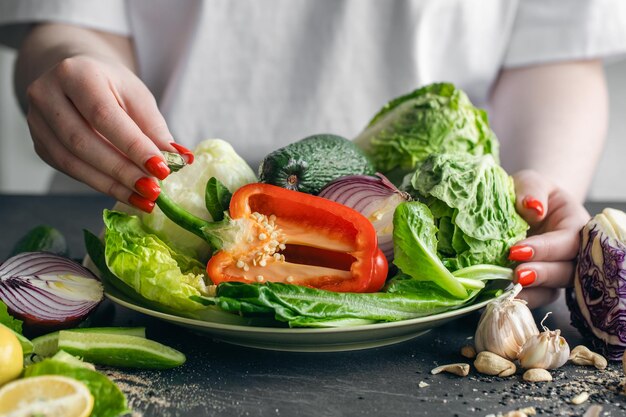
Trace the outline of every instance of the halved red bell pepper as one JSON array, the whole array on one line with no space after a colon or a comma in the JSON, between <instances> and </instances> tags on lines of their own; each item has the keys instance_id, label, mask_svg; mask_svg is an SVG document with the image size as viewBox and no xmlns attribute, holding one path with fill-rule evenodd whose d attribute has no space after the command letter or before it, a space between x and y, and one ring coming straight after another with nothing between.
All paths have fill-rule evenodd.
<instances>
[{"instance_id":1,"label":"halved red bell pepper","mask_svg":"<svg viewBox=\"0 0 626 417\"><path fill-rule=\"evenodd\" d=\"M262 183L253 183L240 188L232 196L229 208L228 238L219 240L220 246L207 265L207 275L216 284L228 281L236 281L249 283L270 281L287 283L340 292L374 292L380 290L385 283L388 267L385 257L378 248L375 229L368 219L353 209L323 198ZM206 235L215 233L215 227L210 226L204 227L201 234L180 223L164 210L170 218L198 235L202 235L215 246L215 240ZM199 223L191 226L197 229Z\"/></svg>"}]
</instances>

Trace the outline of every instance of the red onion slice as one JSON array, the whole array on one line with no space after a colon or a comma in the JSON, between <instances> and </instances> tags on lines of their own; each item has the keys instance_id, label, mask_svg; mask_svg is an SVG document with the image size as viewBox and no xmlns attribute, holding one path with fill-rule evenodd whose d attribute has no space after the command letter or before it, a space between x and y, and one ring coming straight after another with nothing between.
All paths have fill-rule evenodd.
<instances>
[{"instance_id":1,"label":"red onion slice","mask_svg":"<svg viewBox=\"0 0 626 417\"><path fill-rule=\"evenodd\" d=\"M409 195L399 190L385 177L377 172L376 176L356 175L341 177L327 184L320 192L319 196L345 205L358 211L370 220L376 229L378 240L378 245L385 255L388 261L393 260L393 217L396 207L401 203L410 199Z\"/></svg>"},{"instance_id":2,"label":"red onion slice","mask_svg":"<svg viewBox=\"0 0 626 417\"><path fill-rule=\"evenodd\" d=\"M103 287L99 280L87 269L77 263L66 258L45 252L27 252L12 257L0 265L0 299L6 304L12 315L30 325L60 328L67 327L80 321L96 308L103 298Z\"/></svg>"}]
</instances>

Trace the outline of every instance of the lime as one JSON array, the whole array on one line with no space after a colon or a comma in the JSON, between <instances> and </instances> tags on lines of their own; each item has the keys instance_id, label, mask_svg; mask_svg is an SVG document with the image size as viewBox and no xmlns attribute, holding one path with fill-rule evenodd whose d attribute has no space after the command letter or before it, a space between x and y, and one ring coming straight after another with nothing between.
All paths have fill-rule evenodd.
<instances>
[{"instance_id":1,"label":"lime","mask_svg":"<svg viewBox=\"0 0 626 417\"><path fill-rule=\"evenodd\" d=\"M32 416L39 415L50 417L88 417L93 409L94 399L86 385L81 382L71 378L60 376L46 375L17 380L6 385L0 389L0 415Z\"/></svg>"},{"instance_id":2,"label":"lime","mask_svg":"<svg viewBox=\"0 0 626 417\"><path fill-rule=\"evenodd\" d=\"M0 386L18 377L22 371L23 365L23 353L22 348L15 333L8 328L0 324Z\"/></svg>"},{"instance_id":3,"label":"lime","mask_svg":"<svg viewBox=\"0 0 626 417\"><path fill-rule=\"evenodd\" d=\"M36 338L32 340L33 350L35 354L41 357L52 357L58 350L58 346L59 330ZM113 334L135 336L145 338L145 327L96 327L92 328L78 328L65 331L69 332L88 333L109 334Z\"/></svg>"},{"instance_id":4,"label":"lime","mask_svg":"<svg viewBox=\"0 0 626 417\"><path fill-rule=\"evenodd\" d=\"M82 357L86 361L97 364L123 367L163 369L182 365L186 359L184 354L174 349L151 340L140 337L118 334L84 333L72 331L60 331L58 341L58 348L76 356Z\"/></svg>"}]
</instances>

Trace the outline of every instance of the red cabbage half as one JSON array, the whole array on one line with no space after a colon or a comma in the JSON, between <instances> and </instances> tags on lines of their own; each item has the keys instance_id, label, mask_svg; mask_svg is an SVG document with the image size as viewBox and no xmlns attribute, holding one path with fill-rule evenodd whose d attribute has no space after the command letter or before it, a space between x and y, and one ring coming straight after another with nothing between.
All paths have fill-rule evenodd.
<instances>
[{"instance_id":1,"label":"red cabbage half","mask_svg":"<svg viewBox=\"0 0 626 417\"><path fill-rule=\"evenodd\" d=\"M608 208L590 220L581 232L581 243L575 275L574 288L568 291L566 300L571 313L572 324L577 327L583 336L590 340L594 348L601 351L611 360L621 360L626 346L626 212Z\"/></svg>"}]
</instances>

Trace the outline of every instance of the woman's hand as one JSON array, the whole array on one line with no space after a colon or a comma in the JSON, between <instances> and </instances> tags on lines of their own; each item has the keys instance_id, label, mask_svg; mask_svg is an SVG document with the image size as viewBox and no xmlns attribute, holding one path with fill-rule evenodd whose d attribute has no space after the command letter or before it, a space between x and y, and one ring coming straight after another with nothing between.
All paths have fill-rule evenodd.
<instances>
[{"instance_id":1,"label":"woman's hand","mask_svg":"<svg viewBox=\"0 0 626 417\"><path fill-rule=\"evenodd\" d=\"M164 179L170 172L160 150L177 151L170 144L172 139L165 122L158 109L154 98L145 85L124 65L92 57L80 55L64 59L30 84L27 90L28 109L27 121L37 154L51 166L120 201L127 202L150 213L160 192L159 186L153 177Z\"/></svg>"},{"instance_id":2,"label":"woman's hand","mask_svg":"<svg viewBox=\"0 0 626 417\"><path fill-rule=\"evenodd\" d=\"M152 210L160 189L155 177L163 180L170 172L160 150L182 153L190 163L193 157L190 151L172 142L172 137L151 93L141 80L134 74L134 54L130 38L69 25L57 24L43 24L34 27L23 42L18 55L15 80L17 96L27 113L27 120L37 154L51 166L90 186L123 202L127 202L147 212Z\"/></svg>"},{"instance_id":3,"label":"woman's hand","mask_svg":"<svg viewBox=\"0 0 626 417\"><path fill-rule=\"evenodd\" d=\"M579 232L590 218L589 213L574 197L547 181L534 171L523 170L513 176L516 192L516 209L530 225L529 237L519 242L511 248L509 258L520 263L515 270L515 281L525 286L519 297L527 300L531 308L552 302L558 295L558 289L572 285L574 275L575 261L579 246Z\"/></svg>"}]
</instances>

